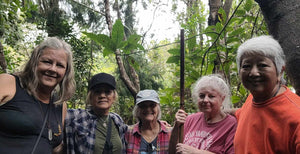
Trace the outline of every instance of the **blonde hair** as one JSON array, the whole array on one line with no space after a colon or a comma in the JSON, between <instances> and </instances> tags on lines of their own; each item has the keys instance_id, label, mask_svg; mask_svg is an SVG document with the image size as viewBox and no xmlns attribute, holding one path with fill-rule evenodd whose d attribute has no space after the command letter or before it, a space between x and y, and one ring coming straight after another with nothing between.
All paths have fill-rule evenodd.
<instances>
[{"instance_id":1,"label":"blonde hair","mask_svg":"<svg viewBox=\"0 0 300 154\"><path fill-rule=\"evenodd\" d=\"M71 98L75 91L75 81L74 76L73 59L71 50L71 46L67 43L66 42L55 37L49 37L40 44L34 49L28 62L27 62L22 72L16 73L20 78L21 85L25 88L30 95L33 95L36 99L37 97L37 91L36 91L39 84L39 80L37 75L37 71L36 71L39 59L43 53L46 48L56 49L54 50L62 49L64 50L68 57L67 62L67 66L65 74L62 81L56 86L54 91L52 93L52 97L54 93L57 97L55 103L56 105L61 104Z\"/></svg>"}]
</instances>

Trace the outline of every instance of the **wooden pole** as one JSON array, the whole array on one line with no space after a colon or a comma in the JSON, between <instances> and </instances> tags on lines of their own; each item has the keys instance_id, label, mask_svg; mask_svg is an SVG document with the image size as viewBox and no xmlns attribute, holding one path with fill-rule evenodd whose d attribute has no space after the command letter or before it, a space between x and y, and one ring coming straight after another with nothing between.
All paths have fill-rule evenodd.
<instances>
[{"instance_id":1,"label":"wooden pole","mask_svg":"<svg viewBox=\"0 0 300 154\"><path fill-rule=\"evenodd\" d=\"M185 51L184 34L184 29L181 29L180 34L180 109L184 110L184 87L185 89L184 82L184 70L185 70L184 66L185 60L184 62L185 56ZM179 143L182 143L183 141L183 125L180 126L179 137Z\"/></svg>"},{"instance_id":2,"label":"wooden pole","mask_svg":"<svg viewBox=\"0 0 300 154\"><path fill-rule=\"evenodd\" d=\"M183 109L184 111L184 68L185 70L184 65L185 49L184 36L184 29L181 29L180 34L180 109Z\"/></svg>"}]
</instances>

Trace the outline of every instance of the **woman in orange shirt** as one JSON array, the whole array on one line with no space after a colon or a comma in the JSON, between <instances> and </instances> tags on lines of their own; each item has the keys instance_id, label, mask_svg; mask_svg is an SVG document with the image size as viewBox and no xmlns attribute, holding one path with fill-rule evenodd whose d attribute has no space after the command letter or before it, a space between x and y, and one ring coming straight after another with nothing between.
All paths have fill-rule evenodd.
<instances>
[{"instance_id":1,"label":"woman in orange shirt","mask_svg":"<svg viewBox=\"0 0 300 154\"><path fill-rule=\"evenodd\" d=\"M249 90L251 93L242 107L235 112L238 122L237 130L235 135L234 144L235 153L239 154L248 153L262 154L281 153L300 153L300 97L289 90L289 88L284 85L283 73L285 68L285 57L282 49L278 42L270 36L262 36L253 38L245 42L238 48L237 55L237 66L241 80L245 88Z\"/></svg>"}]
</instances>

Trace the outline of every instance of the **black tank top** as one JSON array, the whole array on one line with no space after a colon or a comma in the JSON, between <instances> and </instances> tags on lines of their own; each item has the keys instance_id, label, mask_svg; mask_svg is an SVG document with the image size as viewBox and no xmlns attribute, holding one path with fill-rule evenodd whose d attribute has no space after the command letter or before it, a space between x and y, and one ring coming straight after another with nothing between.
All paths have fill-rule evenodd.
<instances>
[{"instance_id":1,"label":"black tank top","mask_svg":"<svg viewBox=\"0 0 300 154\"><path fill-rule=\"evenodd\" d=\"M29 95L25 89L21 88L19 79L16 76L16 91L15 95L12 100L9 101L0 107L0 154L30 154L41 130L43 123L44 118L46 114L48 108L50 107L49 118L39 143L35 152L37 154L51 154L53 148L60 144L62 140L62 121L62 105L46 104L36 100L33 96ZM48 131L51 127L53 134L52 132L53 139L50 141L48 138Z\"/></svg>"}]
</instances>

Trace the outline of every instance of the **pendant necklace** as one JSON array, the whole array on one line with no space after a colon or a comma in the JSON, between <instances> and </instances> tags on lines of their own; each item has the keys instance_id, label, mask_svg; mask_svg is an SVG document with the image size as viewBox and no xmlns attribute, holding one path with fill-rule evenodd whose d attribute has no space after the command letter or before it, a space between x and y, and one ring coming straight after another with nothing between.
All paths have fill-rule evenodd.
<instances>
[{"instance_id":1,"label":"pendant necklace","mask_svg":"<svg viewBox=\"0 0 300 154\"><path fill-rule=\"evenodd\" d=\"M51 107L53 103L52 97L51 96L49 103L48 105L47 103L46 115L48 111L49 113L48 112L48 117L49 118L45 119L45 116L43 108L41 104L42 102L37 100L40 108L41 113L44 118L42 118L48 121L46 121L48 130L48 135L47 133L49 141L52 141L53 139L53 135L56 136L60 136L62 132L61 125L60 125L58 120L57 119L56 114L55 116L56 122L57 120L58 128L58 133L53 133L53 131L49 123L49 119L51 111Z\"/></svg>"},{"instance_id":2,"label":"pendant necklace","mask_svg":"<svg viewBox=\"0 0 300 154\"><path fill-rule=\"evenodd\" d=\"M49 120L47 119L48 129L48 138L51 142L53 138L53 135L57 137L61 135L62 133L62 131L61 126L59 122L56 114L54 113L55 118L58 126L58 131L57 133L53 132L53 131L49 123L48 124ZM50 116L51 110L51 108L53 104L53 102L52 97L51 97L49 105L51 106L48 107L49 111L48 111L49 113L50 111L48 119Z\"/></svg>"},{"instance_id":3,"label":"pendant necklace","mask_svg":"<svg viewBox=\"0 0 300 154\"><path fill-rule=\"evenodd\" d=\"M107 125L107 122L109 118L109 116L105 117L98 117L98 120L101 124L102 122L102 124L106 129ZM104 119L104 120L103 121L103 119Z\"/></svg>"}]
</instances>

